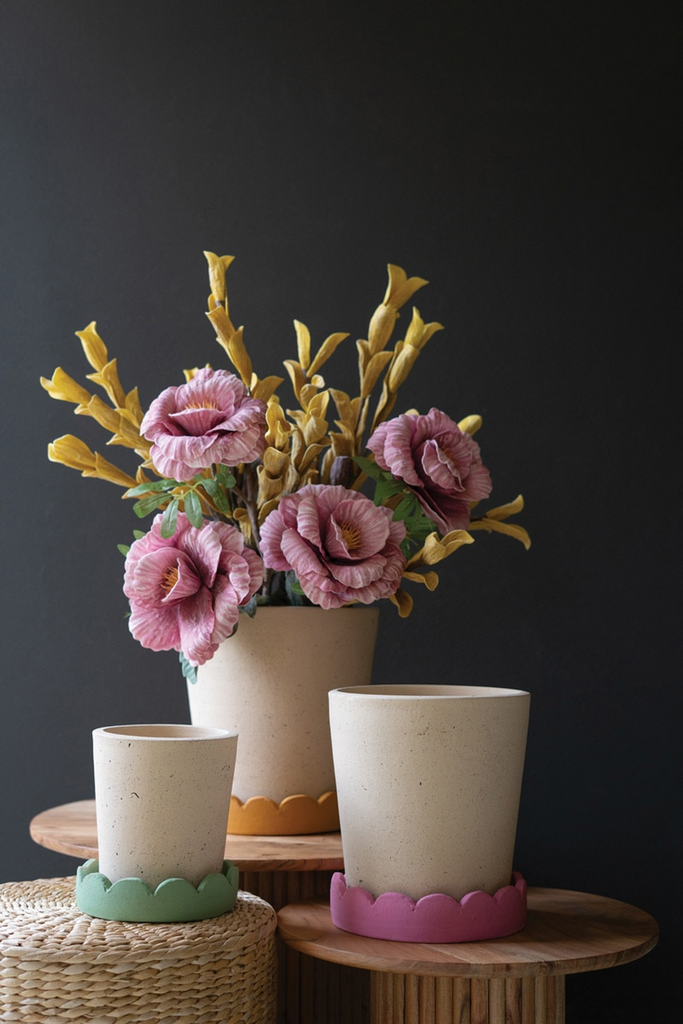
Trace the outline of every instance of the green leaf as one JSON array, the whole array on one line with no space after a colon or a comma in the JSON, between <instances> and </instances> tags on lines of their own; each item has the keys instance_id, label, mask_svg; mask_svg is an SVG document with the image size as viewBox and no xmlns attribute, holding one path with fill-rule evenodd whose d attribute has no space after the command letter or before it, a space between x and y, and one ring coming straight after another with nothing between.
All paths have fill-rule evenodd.
<instances>
[{"instance_id":1,"label":"green leaf","mask_svg":"<svg viewBox=\"0 0 683 1024\"><path fill-rule=\"evenodd\" d=\"M140 539L146 535L144 531L137 530L133 530L133 534L135 539Z\"/></svg>"},{"instance_id":2,"label":"green leaf","mask_svg":"<svg viewBox=\"0 0 683 1024\"><path fill-rule=\"evenodd\" d=\"M214 502L218 511L225 514L229 514L231 511L230 503L223 489L221 488L214 497Z\"/></svg>"},{"instance_id":3,"label":"green leaf","mask_svg":"<svg viewBox=\"0 0 683 1024\"><path fill-rule=\"evenodd\" d=\"M406 528L406 537L400 546L406 557L410 557L412 550L421 547L425 540L435 529L435 525L425 514L416 498L410 495L411 500L414 505L413 511L404 520Z\"/></svg>"},{"instance_id":4,"label":"green leaf","mask_svg":"<svg viewBox=\"0 0 683 1024\"><path fill-rule=\"evenodd\" d=\"M376 485L374 499L375 505L381 505L385 503L387 499L397 494L403 493L405 489L404 485L389 475L377 480Z\"/></svg>"},{"instance_id":5,"label":"green leaf","mask_svg":"<svg viewBox=\"0 0 683 1024\"><path fill-rule=\"evenodd\" d=\"M138 517L142 518L160 507L166 500L166 495L154 495L147 498L142 499L133 505L133 510Z\"/></svg>"},{"instance_id":6,"label":"green leaf","mask_svg":"<svg viewBox=\"0 0 683 1024\"><path fill-rule=\"evenodd\" d=\"M309 603L299 582L293 570L288 570L285 575L285 587L288 600L291 605L300 606Z\"/></svg>"},{"instance_id":7,"label":"green leaf","mask_svg":"<svg viewBox=\"0 0 683 1024\"><path fill-rule=\"evenodd\" d=\"M169 504L163 515L161 525L161 536L164 538L169 538L173 536L176 530L179 502L179 498L174 498Z\"/></svg>"},{"instance_id":8,"label":"green leaf","mask_svg":"<svg viewBox=\"0 0 683 1024\"><path fill-rule=\"evenodd\" d=\"M168 478L163 479L138 485L128 491L126 496L131 497L142 494L164 492L178 485L177 481Z\"/></svg>"},{"instance_id":9,"label":"green leaf","mask_svg":"<svg viewBox=\"0 0 683 1024\"><path fill-rule=\"evenodd\" d=\"M206 492L213 501L218 511L225 513L230 513L230 505L223 487L214 478L207 478L202 481L202 486Z\"/></svg>"},{"instance_id":10,"label":"green leaf","mask_svg":"<svg viewBox=\"0 0 683 1024\"><path fill-rule=\"evenodd\" d=\"M184 511L192 526L199 529L203 526L203 515L199 498L194 490L189 490L184 498Z\"/></svg>"},{"instance_id":11,"label":"green leaf","mask_svg":"<svg viewBox=\"0 0 683 1024\"><path fill-rule=\"evenodd\" d=\"M130 549L129 545L122 544L118 544L117 547L118 551L125 557L128 553Z\"/></svg>"},{"instance_id":12,"label":"green leaf","mask_svg":"<svg viewBox=\"0 0 683 1024\"><path fill-rule=\"evenodd\" d=\"M221 490L220 485L217 480L212 477L201 479L201 484L208 495L212 497L219 491Z\"/></svg>"},{"instance_id":13,"label":"green leaf","mask_svg":"<svg viewBox=\"0 0 683 1024\"><path fill-rule=\"evenodd\" d=\"M230 489L236 485L236 478L228 466L220 464L215 471L215 477L224 488Z\"/></svg>"},{"instance_id":14,"label":"green leaf","mask_svg":"<svg viewBox=\"0 0 683 1024\"><path fill-rule=\"evenodd\" d=\"M400 543L400 548L407 561L411 557L414 545L412 545L408 536Z\"/></svg>"},{"instance_id":15,"label":"green leaf","mask_svg":"<svg viewBox=\"0 0 683 1024\"><path fill-rule=\"evenodd\" d=\"M189 661L182 651L179 655L179 659L183 676L192 684L196 684L197 680L197 668L189 663Z\"/></svg>"},{"instance_id":16,"label":"green leaf","mask_svg":"<svg viewBox=\"0 0 683 1024\"><path fill-rule=\"evenodd\" d=\"M393 511L393 520L396 521L406 520L413 516L415 512L414 506L415 500L412 495L406 494Z\"/></svg>"},{"instance_id":17,"label":"green leaf","mask_svg":"<svg viewBox=\"0 0 683 1024\"><path fill-rule=\"evenodd\" d=\"M375 462L361 456L353 456L353 460L366 475L373 479L379 479L383 471L380 468Z\"/></svg>"}]
</instances>

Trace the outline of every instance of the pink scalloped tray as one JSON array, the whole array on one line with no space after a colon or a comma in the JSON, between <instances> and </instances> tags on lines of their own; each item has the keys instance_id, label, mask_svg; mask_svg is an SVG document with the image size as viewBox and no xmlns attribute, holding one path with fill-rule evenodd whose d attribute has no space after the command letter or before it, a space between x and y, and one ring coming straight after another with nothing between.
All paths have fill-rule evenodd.
<instances>
[{"instance_id":1,"label":"pink scalloped tray","mask_svg":"<svg viewBox=\"0 0 683 1024\"><path fill-rule=\"evenodd\" d=\"M430 894L416 901L404 894L396 892L384 893L375 898L365 888L347 886L345 876L337 871L331 880L330 905L332 921L339 929L368 937L408 942L443 943L474 941L505 937L523 929L526 921L527 903L527 885L520 873L513 873L512 883L491 895L482 891L469 892L459 901L446 894Z\"/></svg>"}]
</instances>

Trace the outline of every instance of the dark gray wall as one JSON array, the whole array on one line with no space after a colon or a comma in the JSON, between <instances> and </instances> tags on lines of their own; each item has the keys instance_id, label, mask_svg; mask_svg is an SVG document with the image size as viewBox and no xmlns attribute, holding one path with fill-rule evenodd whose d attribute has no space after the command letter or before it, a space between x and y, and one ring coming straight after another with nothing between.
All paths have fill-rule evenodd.
<instances>
[{"instance_id":1,"label":"dark gray wall","mask_svg":"<svg viewBox=\"0 0 683 1024\"><path fill-rule=\"evenodd\" d=\"M229 276L233 311L263 375L293 352L293 317L307 322L317 340L338 329L361 337L384 290L387 261L431 280L417 301L422 314L447 326L431 342L403 395L404 407L437 405L457 417L478 410L486 420L480 438L500 502L524 492L531 552L506 539L482 537L447 563L437 595L419 594L415 614L405 623L384 608L376 679L429 679L519 686L531 691L533 712L516 862L531 883L596 892L640 905L660 919L664 937L658 950L636 964L569 981L569 1021L659 1020L672 979L681 909L674 897L681 870L680 745L680 403L675 373L673 256L677 209L675 41L662 4L579 2L295 2L93 3L86 0L2 0L0 14L2 461L2 759L0 880L72 873L77 862L39 848L27 836L30 817L49 806L92 796L89 730L104 723L188 719L176 657L145 652L127 635L118 543L138 524L115 488L46 462L46 442L68 431L101 436L37 386L58 365L79 376L85 367L73 332L95 318L128 387L139 384L145 404L189 365L221 359L203 312L208 291L202 249L237 255Z\"/></svg>"}]
</instances>

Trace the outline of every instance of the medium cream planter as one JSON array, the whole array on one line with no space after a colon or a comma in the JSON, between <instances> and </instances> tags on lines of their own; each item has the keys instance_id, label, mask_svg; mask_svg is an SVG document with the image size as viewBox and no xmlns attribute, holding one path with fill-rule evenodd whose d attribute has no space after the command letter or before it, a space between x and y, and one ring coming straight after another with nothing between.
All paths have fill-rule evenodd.
<instances>
[{"instance_id":1,"label":"medium cream planter","mask_svg":"<svg viewBox=\"0 0 683 1024\"><path fill-rule=\"evenodd\" d=\"M93 745L99 872L112 882L127 878L142 879L153 890L168 878L183 878L196 887L208 874L222 871L225 857L225 840L238 736L236 732L188 725L167 725L155 724L106 727L93 731Z\"/></svg>"},{"instance_id":2,"label":"medium cream planter","mask_svg":"<svg viewBox=\"0 0 683 1024\"><path fill-rule=\"evenodd\" d=\"M192 724L238 730L240 741L233 785L230 831L257 834L288 834L338 829L333 761L329 731L328 691L340 686L370 684L378 621L379 609L354 607L327 611L316 607L260 607L253 618L241 615L237 632L223 643L214 657L199 669L197 683L187 683Z\"/></svg>"},{"instance_id":3,"label":"medium cream planter","mask_svg":"<svg viewBox=\"0 0 683 1024\"><path fill-rule=\"evenodd\" d=\"M492 895L510 883L529 714L529 693L510 689L438 685L381 686L341 688L329 694L331 731L342 837L346 886L364 888L373 897L396 891L417 901L428 894L445 894L457 900L477 889Z\"/></svg>"}]
</instances>

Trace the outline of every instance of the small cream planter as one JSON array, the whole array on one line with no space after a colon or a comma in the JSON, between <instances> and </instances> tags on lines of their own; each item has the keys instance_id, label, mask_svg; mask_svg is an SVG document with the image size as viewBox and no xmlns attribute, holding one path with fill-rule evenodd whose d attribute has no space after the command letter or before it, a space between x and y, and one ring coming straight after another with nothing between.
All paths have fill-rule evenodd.
<instances>
[{"instance_id":1,"label":"small cream planter","mask_svg":"<svg viewBox=\"0 0 683 1024\"><path fill-rule=\"evenodd\" d=\"M314 607L260 607L253 618L241 615L237 632L222 644L214 657L199 669L197 683L187 683L192 724L237 729L241 740L235 773L229 828L232 833L281 835L331 831L339 828L328 714L328 691L339 686L370 684L379 613L378 609L354 607L327 611Z\"/></svg>"},{"instance_id":2,"label":"small cream planter","mask_svg":"<svg viewBox=\"0 0 683 1024\"><path fill-rule=\"evenodd\" d=\"M492 911L506 909L504 923L475 927L472 939L508 934L524 925L525 888L520 876L513 878L512 863L525 753L530 694L512 689L432 685L379 686L341 688L330 693L330 721L346 874L335 876L332 895L333 920L341 927L363 934L420 941L459 941L471 931L444 926L444 912L466 903L472 893ZM441 897L438 928L416 929L415 903L426 913L427 896L435 909L434 895ZM387 898L384 894L401 895L400 904ZM478 919L489 913L480 905Z\"/></svg>"},{"instance_id":3,"label":"small cream planter","mask_svg":"<svg viewBox=\"0 0 683 1024\"><path fill-rule=\"evenodd\" d=\"M93 751L99 859L80 868L77 883L77 902L82 911L107 919L147 921L189 920L214 916L232 907L237 889L236 868L224 860L227 823L238 736L237 732L186 725L151 725L110 726L93 731Z\"/></svg>"}]
</instances>

